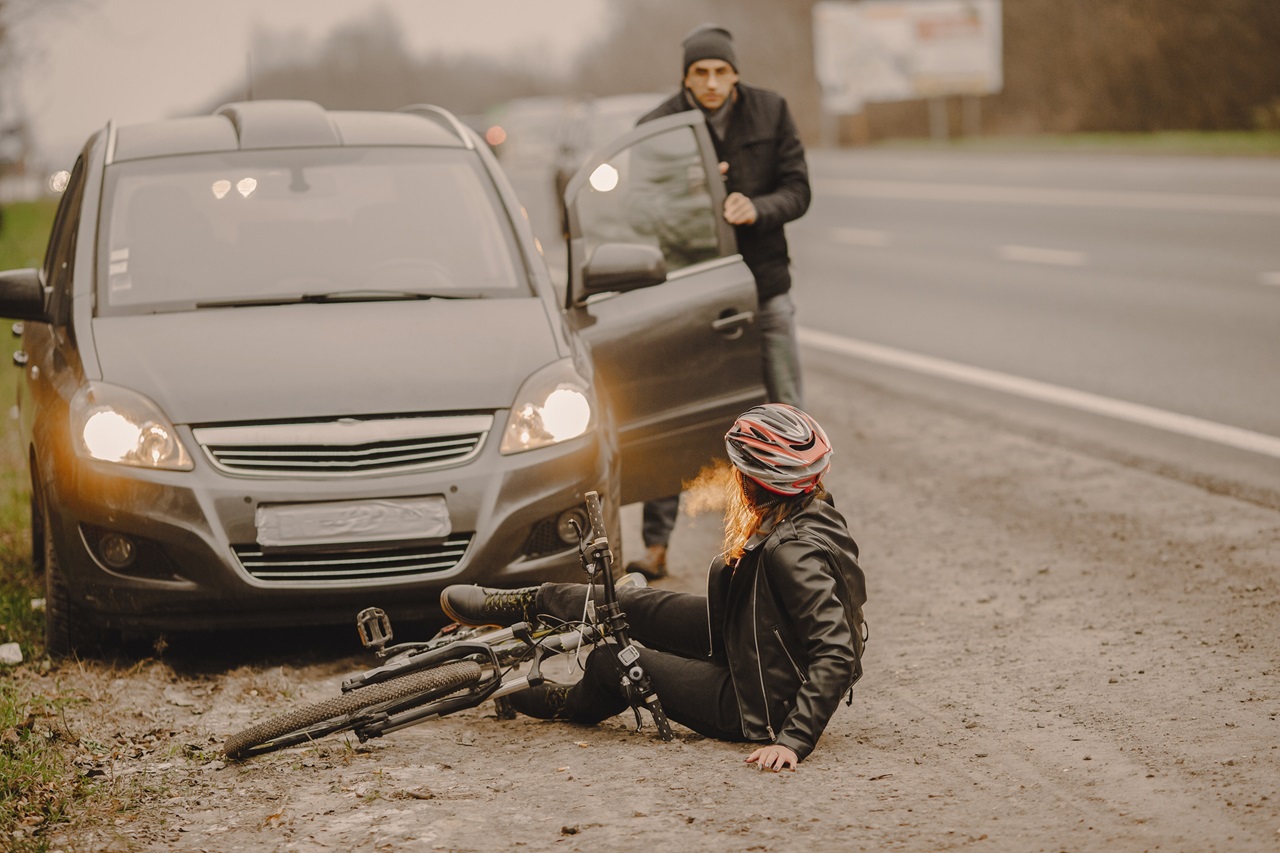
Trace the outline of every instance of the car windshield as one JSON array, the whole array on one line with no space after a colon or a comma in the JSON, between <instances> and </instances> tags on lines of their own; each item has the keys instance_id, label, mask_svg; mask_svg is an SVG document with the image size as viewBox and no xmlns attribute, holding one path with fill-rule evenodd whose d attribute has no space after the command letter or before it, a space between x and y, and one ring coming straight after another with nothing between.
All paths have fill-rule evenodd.
<instances>
[{"instance_id":1,"label":"car windshield","mask_svg":"<svg viewBox=\"0 0 1280 853\"><path fill-rule=\"evenodd\" d=\"M472 298L530 296L532 291L516 260L516 244L498 194L472 151L440 148L372 147L264 150L159 158L121 163L109 169L103 211L99 313L114 314L190 310L198 307L302 301L439 297Z\"/></svg>"}]
</instances>

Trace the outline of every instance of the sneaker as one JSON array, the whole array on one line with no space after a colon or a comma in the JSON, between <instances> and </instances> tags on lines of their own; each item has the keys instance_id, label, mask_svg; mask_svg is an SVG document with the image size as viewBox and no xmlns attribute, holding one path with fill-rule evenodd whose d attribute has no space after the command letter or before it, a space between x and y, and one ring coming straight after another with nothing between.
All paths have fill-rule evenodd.
<instances>
[{"instance_id":1,"label":"sneaker","mask_svg":"<svg viewBox=\"0 0 1280 853\"><path fill-rule=\"evenodd\" d=\"M565 709L569 693L574 685L564 684L548 681L540 685L511 694L506 697L514 710L531 717L548 720L567 720Z\"/></svg>"},{"instance_id":2,"label":"sneaker","mask_svg":"<svg viewBox=\"0 0 1280 853\"><path fill-rule=\"evenodd\" d=\"M456 584L446 587L441 593L440 600L441 608L449 618L463 625L480 626L492 625L507 626L522 621L535 622L537 586L515 589L491 588L468 584Z\"/></svg>"},{"instance_id":3,"label":"sneaker","mask_svg":"<svg viewBox=\"0 0 1280 853\"><path fill-rule=\"evenodd\" d=\"M626 567L626 572L635 572L650 580L657 580L667 577L666 555L667 551L667 545L652 545L647 547L645 556L639 560L629 563Z\"/></svg>"}]
</instances>

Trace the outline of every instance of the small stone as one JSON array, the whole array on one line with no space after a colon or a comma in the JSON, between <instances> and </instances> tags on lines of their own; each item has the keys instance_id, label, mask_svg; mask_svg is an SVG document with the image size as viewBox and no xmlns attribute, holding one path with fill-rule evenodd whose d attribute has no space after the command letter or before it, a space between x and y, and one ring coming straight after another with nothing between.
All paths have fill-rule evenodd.
<instances>
[{"instance_id":1,"label":"small stone","mask_svg":"<svg viewBox=\"0 0 1280 853\"><path fill-rule=\"evenodd\" d=\"M15 642L0 644L0 663L8 665L16 665L23 663L23 655L19 644Z\"/></svg>"}]
</instances>

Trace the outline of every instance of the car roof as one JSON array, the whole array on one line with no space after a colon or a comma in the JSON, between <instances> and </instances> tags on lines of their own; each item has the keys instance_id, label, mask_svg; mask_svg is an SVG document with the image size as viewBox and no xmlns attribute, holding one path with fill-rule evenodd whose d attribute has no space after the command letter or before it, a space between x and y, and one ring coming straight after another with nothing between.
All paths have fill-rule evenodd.
<instances>
[{"instance_id":1,"label":"car roof","mask_svg":"<svg viewBox=\"0 0 1280 853\"><path fill-rule=\"evenodd\" d=\"M231 103L219 108L213 115L171 119L109 128L108 163L176 155L264 149L351 146L412 146L475 147L461 123L448 112L432 105L415 105L399 111L329 111L310 101L269 100Z\"/></svg>"}]
</instances>

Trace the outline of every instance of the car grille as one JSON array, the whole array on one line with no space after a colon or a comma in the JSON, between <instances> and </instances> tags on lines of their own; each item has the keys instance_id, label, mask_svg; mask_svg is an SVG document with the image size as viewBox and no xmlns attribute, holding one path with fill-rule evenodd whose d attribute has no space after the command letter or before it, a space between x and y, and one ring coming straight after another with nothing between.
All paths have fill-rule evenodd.
<instances>
[{"instance_id":1,"label":"car grille","mask_svg":"<svg viewBox=\"0 0 1280 853\"><path fill-rule=\"evenodd\" d=\"M329 477L415 470L462 463L477 455L494 421L491 415L454 416L377 419L344 419L326 422L195 428L192 433L214 466L230 473L269 476Z\"/></svg>"},{"instance_id":2,"label":"car grille","mask_svg":"<svg viewBox=\"0 0 1280 853\"><path fill-rule=\"evenodd\" d=\"M454 534L437 544L420 546L351 551L334 550L286 551L265 553L256 545L235 545L234 550L244 569L256 579L269 582L372 581L395 578L411 578L443 572L455 566L463 557L472 538L472 533Z\"/></svg>"}]
</instances>

